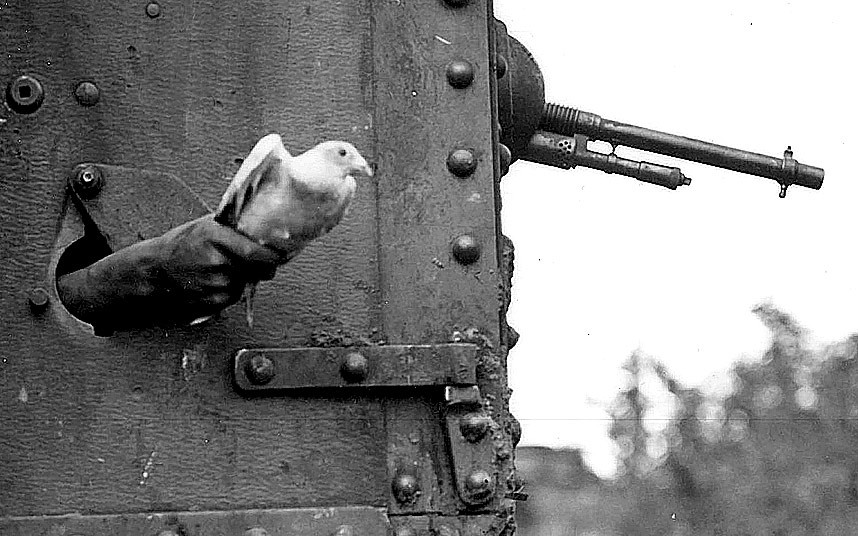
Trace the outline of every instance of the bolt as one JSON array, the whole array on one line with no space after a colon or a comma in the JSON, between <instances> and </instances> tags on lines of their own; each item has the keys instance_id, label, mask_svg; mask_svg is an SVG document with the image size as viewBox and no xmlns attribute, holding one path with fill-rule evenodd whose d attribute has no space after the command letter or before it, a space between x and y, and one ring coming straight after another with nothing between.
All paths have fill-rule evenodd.
<instances>
[{"instance_id":1,"label":"bolt","mask_svg":"<svg viewBox=\"0 0 858 536\"><path fill-rule=\"evenodd\" d=\"M44 288L36 287L29 291L28 298L30 308L33 313L41 313L49 306L49 294Z\"/></svg>"},{"instance_id":2,"label":"bolt","mask_svg":"<svg viewBox=\"0 0 858 536\"><path fill-rule=\"evenodd\" d=\"M363 355L357 352L352 352L347 354L341 366L340 372L343 378L350 383L356 383L365 380L368 372L368 361Z\"/></svg>"},{"instance_id":3,"label":"bolt","mask_svg":"<svg viewBox=\"0 0 858 536\"><path fill-rule=\"evenodd\" d=\"M86 165L79 169L76 177L74 186L77 193L83 197L88 198L94 197L102 189L104 180L101 172L99 168L93 165Z\"/></svg>"},{"instance_id":4,"label":"bolt","mask_svg":"<svg viewBox=\"0 0 858 536\"><path fill-rule=\"evenodd\" d=\"M511 151L507 146L503 144L499 144L498 149L500 160L500 170L501 176L506 175L509 171L512 159Z\"/></svg>"},{"instance_id":5,"label":"bolt","mask_svg":"<svg viewBox=\"0 0 858 536\"><path fill-rule=\"evenodd\" d=\"M460 430L465 439L469 442L474 443L478 442L485 436L489 429L491 424L491 420L486 414L475 412L466 414L460 421Z\"/></svg>"},{"instance_id":6,"label":"bolt","mask_svg":"<svg viewBox=\"0 0 858 536\"><path fill-rule=\"evenodd\" d=\"M245 367L245 372L250 382L256 385L264 385L270 382L276 374L274 361L268 357L263 355L253 355L247 363Z\"/></svg>"},{"instance_id":7,"label":"bolt","mask_svg":"<svg viewBox=\"0 0 858 536\"><path fill-rule=\"evenodd\" d=\"M465 488L468 494L468 502L474 504L482 504L488 501L494 493L491 476L486 472L482 470L477 470L468 475L465 482Z\"/></svg>"},{"instance_id":8,"label":"bolt","mask_svg":"<svg viewBox=\"0 0 858 536\"><path fill-rule=\"evenodd\" d=\"M161 12L160 5L156 2L149 2L146 7L146 14L151 18L156 18L160 16Z\"/></svg>"},{"instance_id":9,"label":"bolt","mask_svg":"<svg viewBox=\"0 0 858 536\"><path fill-rule=\"evenodd\" d=\"M35 112L42 104L44 97L44 92L42 86L39 81L30 76L24 75L17 77L8 84L6 91L6 97L9 108L18 113L27 114Z\"/></svg>"},{"instance_id":10,"label":"bolt","mask_svg":"<svg viewBox=\"0 0 858 536\"><path fill-rule=\"evenodd\" d=\"M394 496L398 502L405 505L415 502L417 497L419 494L419 488L417 478L410 474L400 474L395 477L392 483L392 489Z\"/></svg>"},{"instance_id":11,"label":"bolt","mask_svg":"<svg viewBox=\"0 0 858 536\"><path fill-rule=\"evenodd\" d=\"M507 71L508 65L507 61L505 57L501 55L496 55L496 66L495 64L496 71L496 78L503 78Z\"/></svg>"},{"instance_id":12,"label":"bolt","mask_svg":"<svg viewBox=\"0 0 858 536\"><path fill-rule=\"evenodd\" d=\"M76 99L80 105L87 107L93 106L99 102L100 94L98 87L92 82L85 81L78 84L74 92Z\"/></svg>"},{"instance_id":13,"label":"bolt","mask_svg":"<svg viewBox=\"0 0 858 536\"><path fill-rule=\"evenodd\" d=\"M472 64L465 60L454 60L448 64L446 73L449 84L455 88L460 89L467 88L474 81L474 68Z\"/></svg>"},{"instance_id":14,"label":"bolt","mask_svg":"<svg viewBox=\"0 0 858 536\"><path fill-rule=\"evenodd\" d=\"M467 4L469 0L445 0L445 1L449 6L454 7L461 7Z\"/></svg>"},{"instance_id":15,"label":"bolt","mask_svg":"<svg viewBox=\"0 0 858 536\"><path fill-rule=\"evenodd\" d=\"M472 264L478 260L481 254L480 246L476 239L470 235L464 234L455 239L452 246L452 253L454 257L460 264L467 265Z\"/></svg>"},{"instance_id":16,"label":"bolt","mask_svg":"<svg viewBox=\"0 0 858 536\"><path fill-rule=\"evenodd\" d=\"M473 174L477 166L477 160L472 150L465 149L455 149L448 154L447 165L449 171L460 178L464 178Z\"/></svg>"}]
</instances>

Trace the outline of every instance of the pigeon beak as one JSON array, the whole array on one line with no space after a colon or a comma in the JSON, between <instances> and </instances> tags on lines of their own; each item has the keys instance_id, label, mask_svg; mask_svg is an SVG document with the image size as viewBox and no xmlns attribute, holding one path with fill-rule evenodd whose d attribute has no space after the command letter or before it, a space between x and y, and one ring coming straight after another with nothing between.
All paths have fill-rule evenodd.
<instances>
[{"instance_id":1,"label":"pigeon beak","mask_svg":"<svg viewBox=\"0 0 858 536\"><path fill-rule=\"evenodd\" d=\"M353 173L357 175L368 177L373 177L374 173L373 169L374 166L361 159L361 162L353 168Z\"/></svg>"}]
</instances>

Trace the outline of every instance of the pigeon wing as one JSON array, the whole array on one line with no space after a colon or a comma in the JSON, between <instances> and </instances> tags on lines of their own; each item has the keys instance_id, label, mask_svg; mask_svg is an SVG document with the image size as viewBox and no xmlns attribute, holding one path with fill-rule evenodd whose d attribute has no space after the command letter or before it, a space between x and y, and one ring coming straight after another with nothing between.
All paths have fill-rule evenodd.
<instances>
[{"instance_id":1,"label":"pigeon wing","mask_svg":"<svg viewBox=\"0 0 858 536\"><path fill-rule=\"evenodd\" d=\"M242 212L262 183L268 180L275 179L283 163L288 161L291 157L290 153L284 147L281 137L277 134L269 134L260 139L243 162L223 196L215 215L215 221L228 226L235 228Z\"/></svg>"}]
</instances>

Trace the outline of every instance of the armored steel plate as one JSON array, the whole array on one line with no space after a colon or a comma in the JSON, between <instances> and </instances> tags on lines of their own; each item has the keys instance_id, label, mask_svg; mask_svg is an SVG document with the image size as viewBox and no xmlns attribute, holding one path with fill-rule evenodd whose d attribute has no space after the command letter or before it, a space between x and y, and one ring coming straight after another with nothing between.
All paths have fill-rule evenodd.
<instances>
[{"instance_id":1,"label":"armored steel plate","mask_svg":"<svg viewBox=\"0 0 858 536\"><path fill-rule=\"evenodd\" d=\"M271 534L334 534L351 521L325 517L326 508L359 507L397 517L474 514L459 498L447 425L443 385L478 385L494 424L484 466L502 486L512 469L502 317L506 284L499 251L493 15L488 1L264 0L253 2L177 1L13 0L0 8L0 87L6 88L0 112L1 250L7 263L0 284L0 517L2 534L157 534L172 516L186 525L176 534L240 534L258 519L284 519L264 528ZM103 338L67 311L56 292L56 273L85 266L94 259L72 260L95 227L112 249L154 236L215 206L255 142L275 131L294 155L326 139L351 142L378 170L372 178L360 179L349 213L342 222L257 286L254 328L247 327L241 307L231 307L199 326L119 332ZM243 362L263 355L272 358L274 376L262 362L251 381ZM318 514L319 526L295 533L288 519L311 521ZM450 154L464 155L467 175L447 166Z\"/></svg>"}]
</instances>

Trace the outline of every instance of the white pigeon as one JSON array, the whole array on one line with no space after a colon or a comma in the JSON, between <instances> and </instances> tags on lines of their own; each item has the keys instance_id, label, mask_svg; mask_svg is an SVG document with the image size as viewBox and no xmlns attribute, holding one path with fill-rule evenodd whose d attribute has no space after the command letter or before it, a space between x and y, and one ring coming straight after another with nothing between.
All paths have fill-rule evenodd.
<instances>
[{"instance_id":1,"label":"white pigeon","mask_svg":"<svg viewBox=\"0 0 858 536\"><path fill-rule=\"evenodd\" d=\"M347 211L356 189L355 175L371 177L373 170L352 144L341 141L326 141L297 156L290 156L278 134L269 134L260 139L243 162L223 196L214 219L283 254L285 262L297 255L309 242L327 233L340 222ZM247 325L253 326L253 300L257 282L249 282L245 290Z\"/></svg>"}]
</instances>

